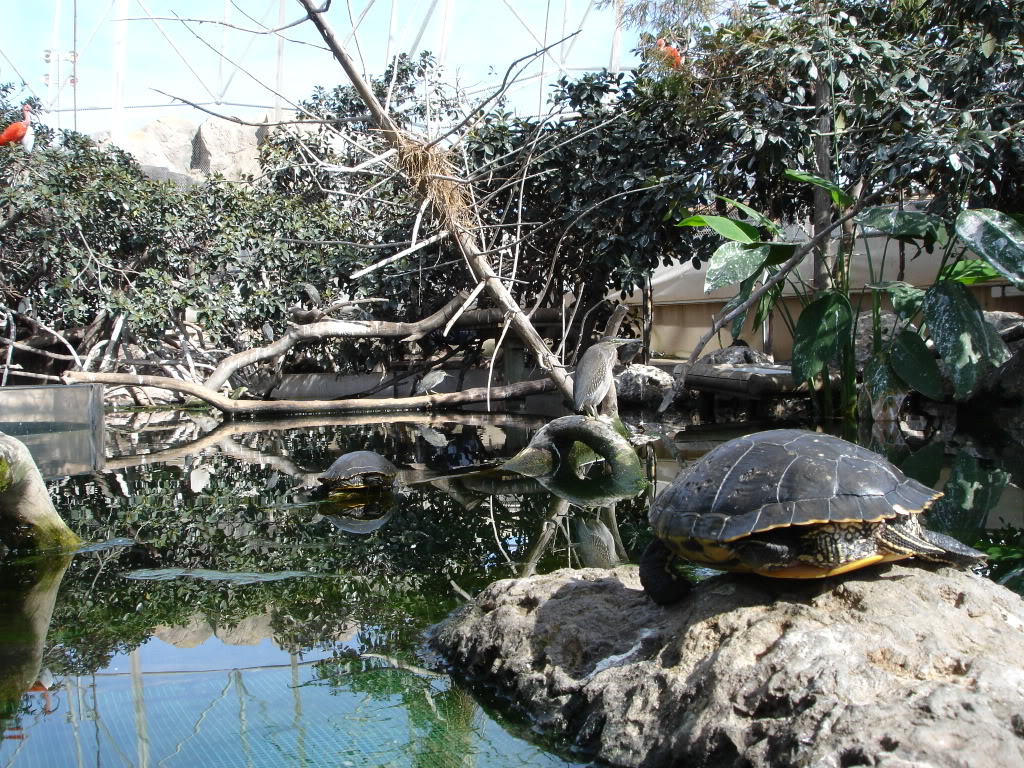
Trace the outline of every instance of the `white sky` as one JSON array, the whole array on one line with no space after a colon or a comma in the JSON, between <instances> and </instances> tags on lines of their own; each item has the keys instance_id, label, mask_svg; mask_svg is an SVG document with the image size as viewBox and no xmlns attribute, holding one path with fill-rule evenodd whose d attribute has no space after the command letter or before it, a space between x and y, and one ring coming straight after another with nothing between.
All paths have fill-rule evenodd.
<instances>
[{"instance_id":1,"label":"white sky","mask_svg":"<svg viewBox=\"0 0 1024 768\"><path fill-rule=\"evenodd\" d=\"M172 101L157 90L206 105L212 110L258 120L274 105L277 74L277 36L256 36L209 22L184 24L174 18L224 20L247 29L277 26L280 12L289 23L303 14L293 0L36 0L6 10L0 22L0 83L15 82L14 102L34 94L54 110L41 114L42 121L54 127L74 128L87 133L110 129L117 90L115 79L119 18L165 17L124 22L123 128L130 131L165 114L202 122L207 115L189 106L168 106ZM392 52L428 49L445 62L448 75L473 90L498 83L512 61L541 47L537 39L551 43L582 26L582 31L573 41L551 51L540 76L510 97L518 110L535 115L542 100L542 86L558 79L560 65L572 75L610 66L614 32L614 10L589 8L588 0L347 0L334 0L326 18L343 41L359 18L358 41L345 44L349 54L372 74L381 74L388 56L391 19L395 18ZM316 84L331 88L345 78L309 23L285 31L282 95L293 102L308 97ZM620 67L635 67L635 33L626 29L621 35ZM66 57L74 48L77 28L77 94L69 83L73 67ZM43 59L47 48L62 51L60 70ZM540 74L539 62L526 73ZM46 85L46 76L62 87ZM225 104L257 105L246 109Z\"/></svg>"}]
</instances>

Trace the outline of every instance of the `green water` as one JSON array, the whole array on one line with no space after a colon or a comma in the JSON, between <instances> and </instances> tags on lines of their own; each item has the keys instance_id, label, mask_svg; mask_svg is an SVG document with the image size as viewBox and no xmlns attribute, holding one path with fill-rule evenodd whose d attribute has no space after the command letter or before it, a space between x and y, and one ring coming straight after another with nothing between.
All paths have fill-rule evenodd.
<instances>
[{"instance_id":1,"label":"green water","mask_svg":"<svg viewBox=\"0 0 1024 768\"><path fill-rule=\"evenodd\" d=\"M377 424L240 424L223 427L195 416L165 415L109 424L104 471L50 481L58 509L74 530L88 542L108 542L69 560L0 567L0 691L6 698L0 766L566 766L586 763L521 722L510 722L453 682L424 645L423 631L494 579L570 567L634 561L648 540L643 497L601 511L569 507L527 482L460 474L464 467L514 455L543 422L463 416L460 422L417 423L396 417ZM948 453L941 447L890 457L931 485L947 488L947 499L931 524L996 553L990 575L1012 580L1022 564L1020 479L1014 469L964 450ZM357 509L313 503L309 485L342 452L374 449L400 466L405 487L394 500ZM696 433L646 448L653 477L669 481L683 460L718 438Z\"/></svg>"}]
</instances>

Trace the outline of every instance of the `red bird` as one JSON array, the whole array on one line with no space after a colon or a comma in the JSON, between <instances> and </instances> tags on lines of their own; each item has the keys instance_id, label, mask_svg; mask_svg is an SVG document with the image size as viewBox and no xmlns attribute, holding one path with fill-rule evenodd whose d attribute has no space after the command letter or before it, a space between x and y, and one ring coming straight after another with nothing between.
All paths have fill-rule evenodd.
<instances>
[{"instance_id":1,"label":"red bird","mask_svg":"<svg viewBox=\"0 0 1024 768\"><path fill-rule=\"evenodd\" d=\"M31 115L32 109L30 105L26 103L23 107L23 111L24 119L19 122L15 122L8 126L0 135L0 146L15 142L20 142L27 152L31 152L34 142L34 129L31 122Z\"/></svg>"}]
</instances>

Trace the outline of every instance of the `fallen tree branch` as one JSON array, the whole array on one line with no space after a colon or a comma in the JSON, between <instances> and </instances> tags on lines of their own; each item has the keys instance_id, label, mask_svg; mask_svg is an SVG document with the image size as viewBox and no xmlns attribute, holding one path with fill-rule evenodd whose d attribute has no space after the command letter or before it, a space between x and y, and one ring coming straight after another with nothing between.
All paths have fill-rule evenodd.
<instances>
[{"instance_id":1,"label":"fallen tree branch","mask_svg":"<svg viewBox=\"0 0 1024 768\"><path fill-rule=\"evenodd\" d=\"M463 290L434 314L422 320L412 323L381 321L353 321L329 320L290 328L283 336L266 346L248 350L226 357L206 380L205 386L214 391L219 390L237 370L264 360L282 355L298 343L333 338L400 337L407 341L415 340L444 325L451 313L456 312L469 294Z\"/></svg>"},{"instance_id":2,"label":"fallen tree branch","mask_svg":"<svg viewBox=\"0 0 1024 768\"><path fill-rule=\"evenodd\" d=\"M97 383L107 385L160 388L193 396L218 409L227 416L252 415L417 410L481 402L491 399L511 399L553 390L555 385L547 379L530 381L494 388L481 387L450 393L397 398L375 398L332 400L285 400L273 401L232 399L206 387L189 381L167 377L130 374L96 373L69 371L62 376L64 383Z\"/></svg>"}]
</instances>

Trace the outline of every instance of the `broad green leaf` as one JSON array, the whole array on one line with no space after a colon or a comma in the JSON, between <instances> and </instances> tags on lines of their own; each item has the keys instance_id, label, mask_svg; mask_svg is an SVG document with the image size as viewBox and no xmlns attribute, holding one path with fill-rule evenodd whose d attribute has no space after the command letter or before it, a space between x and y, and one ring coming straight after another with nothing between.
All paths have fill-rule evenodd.
<instances>
[{"instance_id":1,"label":"broad green leaf","mask_svg":"<svg viewBox=\"0 0 1024 768\"><path fill-rule=\"evenodd\" d=\"M1003 469L986 467L967 451L959 451L954 461L950 478L943 487L943 497L936 501L930 509L928 515L929 527L956 537L964 541L973 542L986 526L991 511L999 501L1010 479L1009 474Z\"/></svg>"},{"instance_id":2,"label":"broad green leaf","mask_svg":"<svg viewBox=\"0 0 1024 768\"><path fill-rule=\"evenodd\" d=\"M1024 228L1019 223L1009 216L993 209L977 209L962 211L957 217L955 227L957 235L976 253L983 258L1018 288L1024 289Z\"/></svg>"},{"instance_id":3,"label":"broad green leaf","mask_svg":"<svg viewBox=\"0 0 1024 768\"><path fill-rule=\"evenodd\" d=\"M927 243L938 243L944 245L948 240L948 234L942 219L936 215L913 211L901 211L886 206L866 209L856 217L857 223L866 228L874 229L895 238L923 240Z\"/></svg>"},{"instance_id":4,"label":"broad green leaf","mask_svg":"<svg viewBox=\"0 0 1024 768\"><path fill-rule=\"evenodd\" d=\"M784 176L791 180L805 182L828 190L834 203L838 206L843 207L848 207L854 205L855 201L835 183L814 175L790 169L784 170Z\"/></svg>"},{"instance_id":5,"label":"broad green leaf","mask_svg":"<svg viewBox=\"0 0 1024 768\"><path fill-rule=\"evenodd\" d=\"M844 344L848 343L852 330L852 312L848 299L841 293L829 292L814 301L803 310L796 324L792 365L792 374L795 382L807 381L822 371L838 356Z\"/></svg>"},{"instance_id":6,"label":"broad green leaf","mask_svg":"<svg viewBox=\"0 0 1024 768\"><path fill-rule=\"evenodd\" d=\"M760 238L760 234L755 227L747 223L725 217L694 215L680 221L676 226L708 226L727 239L747 244L757 242Z\"/></svg>"},{"instance_id":7,"label":"broad green leaf","mask_svg":"<svg viewBox=\"0 0 1024 768\"><path fill-rule=\"evenodd\" d=\"M1002 277L1001 273L982 259L962 259L944 268L939 275L939 280L950 280L967 285L998 279Z\"/></svg>"},{"instance_id":8,"label":"broad green leaf","mask_svg":"<svg viewBox=\"0 0 1024 768\"><path fill-rule=\"evenodd\" d=\"M925 342L918 334L911 331L903 331L895 340L890 355L890 362L896 374L908 385L925 396L937 401L943 401L943 385L942 376L936 361Z\"/></svg>"},{"instance_id":9,"label":"broad green leaf","mask_svg":"<svg viewBox=\"0 0 1024 768\"><path fill-rule=\"evenodd\" d=\"M996 331L985 319L977 302L965 286L959 283L948 281L940 281L927 290L923 304L923 310L929 333L949 369L949 373L958 399L964 399L974 390L983 367L987 364L996 366L1009 359L1009 352Z\"/></svg>"},{"instance_id":10,"label":"broad green leaf","mask_svg":"<svg viewBox=\"0 0 1024 768\"><path fill-rule=\"evenodd\" d=\"M723 313L727 314L740 305L748 299L757 280L760 274L760 270L741 282L739 292L723 307ZM748 310L746 310L733 319L730 330L733 340L739 337L741 334Z\"/></svg>"},{"instance_id":11,"label":"broad green leaf","mask_svg":"<svg viewBox=\"0 0 1024 768\"><path fill-rule=\"evenodd\" d=\"M898 418L905 396L909 390L905 383L896 375L885 356L878 355L868 359L864 369L863 384L859 399L859 410L864 417L877 421L882 420L893 420Z\"/></svg>"},{"instance_id":12,"label":"broad green leaf","mask_svg":"<svg viewBox=\"0 0 1024 768\"><path fill-rule=\"evenodd\" d=\"M782 295L782 291L784 287L784 282L780 282L771 287L759 300L753 323L755 329L761 326L768 314L772 311Z\"/></svg>"},{"instance_id":13,"label":"broad green leaf","mask_svg":"<svg viewBox=\"0 0 1024 768\"><path fill-rule=\"evenodd\" d=\"M732 205L747 215L755 221L756 225L764 227L777 236L781 236L782 232L782 228L776 223L756 210L742 203L724 196L719 195L715 195L716 198L724 201Z\"/></svg>"},{"instance_id":14,"label":"broad green leaf","mask_svg":"<svg viewBox=\"0 0 1024 768\"><path fill-rule=\"evenodd\" d=\"M865 287L873 289L886 291L895 310L901 319L909 320L919 311L925 296L925 291L903 282L897 281L884 281L869 284Z\"/></svg>"},{"instance_id":15,"label":"broad green leaf","mask_svg":"<svg viewBox=\"0 0 1024 768\"><path fill-rule=\"evenodd\" d=\"M943 441L936 441L921 448L902 462L899 468L904 474L930 488L934 488L940 478L945 461L945 447Z\"/></svg>"},{"instance_id":16,"label":"broad green leaf","mask_svg":"<svg viewBox=\"0 0 1024 768\"><path fill-rule=\"evenodd\" d=\"M707 269L705 281L705 294L728 285L742 282L759 270L767 255L768 249L764 247L747 247L740 243L728 242L718 248L712 256Z\"/></svg>"},{"instance_id":17,"label":"broad green leaf","mask_svg":"<svg viewBox=\"0 0 1024 768\"><path fill-rule=\"evenodd\" d=\"M766 266L777 266L789 260L795 253L797 249L806 243L759 242L755 245L768 247L768 256L766 260Z\"/></svg>"}]
</instances>

